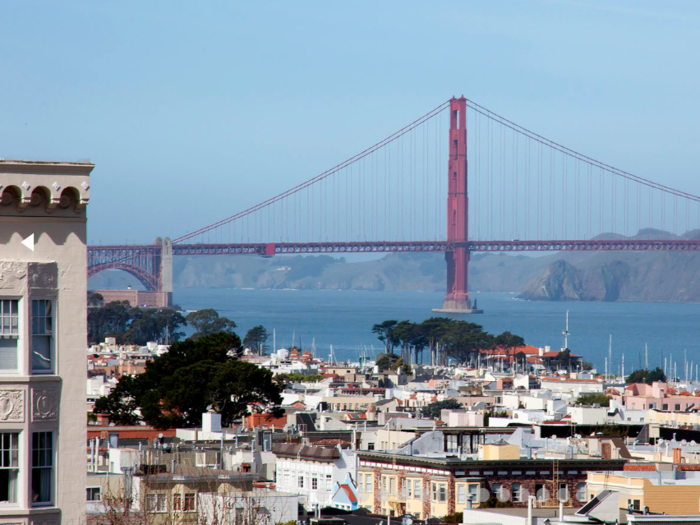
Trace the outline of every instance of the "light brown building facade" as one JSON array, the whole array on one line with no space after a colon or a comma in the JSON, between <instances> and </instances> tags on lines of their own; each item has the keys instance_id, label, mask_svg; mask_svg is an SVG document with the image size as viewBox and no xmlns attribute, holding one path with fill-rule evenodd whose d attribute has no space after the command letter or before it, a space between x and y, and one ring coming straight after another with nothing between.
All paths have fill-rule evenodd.
<instances>
[{"instance_id":1,"label":"light brown building facade","mask_svg":"<svg viewBox=\"0 0 700 525\"><path fill-rule=\"evenodd\" d=\"M86 240L86 205L89 199L91 163L61 163L0 160L0 523L35 525L77 524L85 521L86 451L86 421L85 376L87 265Z\"/></svg>"}]
</instances>

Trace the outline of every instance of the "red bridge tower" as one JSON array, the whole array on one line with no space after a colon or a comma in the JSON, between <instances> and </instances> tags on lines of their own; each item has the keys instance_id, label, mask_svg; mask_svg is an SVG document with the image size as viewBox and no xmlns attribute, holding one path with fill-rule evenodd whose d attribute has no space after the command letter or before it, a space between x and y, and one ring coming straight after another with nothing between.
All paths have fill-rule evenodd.
<instances>
[{"instance_id":1,"label":"red bridge tower","mask_svg":"<svg viewBox=\"0 0 700 525\"><path fill-rule=\"evenodd\" d=\"M447 284L445 300L442 309L432 309L436 312L460 314L483 313L483 311L472 307L468 290L468 267L470 256L469 248L467 150L466 107L466 98L451 98L450 107L447 218L447 241L454 246L453 250L445 253L447 268Z\"/></svg>"}]
</instances>

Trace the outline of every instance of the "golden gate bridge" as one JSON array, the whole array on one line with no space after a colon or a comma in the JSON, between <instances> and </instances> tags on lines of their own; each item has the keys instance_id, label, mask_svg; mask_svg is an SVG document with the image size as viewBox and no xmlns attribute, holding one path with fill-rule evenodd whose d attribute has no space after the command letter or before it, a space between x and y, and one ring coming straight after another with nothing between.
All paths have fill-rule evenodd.
<instances>
[{"instance_id":1,"label":"golden gate bridge","mask_svg":"<svg viewBox=\"0 0 700 525\"><path fill-rule=\"evenodd\" d=\"M452 313L474 313L468 290L468 269L471 252L648 250L700 251L700 197L632 174L568 148L519 125L463 97L448 100L406 126L341 163L285 191L223 219L173 239L159 239L151 245L88 246L88 278L106 270L120 269L136 277L148 291L172 293L172 255L259 255L404 252L409 253L444 252L447 269L445 302L437 311ZM235 189L220 192L221 201L229 200Z\"/></svg>"}]
</instances>

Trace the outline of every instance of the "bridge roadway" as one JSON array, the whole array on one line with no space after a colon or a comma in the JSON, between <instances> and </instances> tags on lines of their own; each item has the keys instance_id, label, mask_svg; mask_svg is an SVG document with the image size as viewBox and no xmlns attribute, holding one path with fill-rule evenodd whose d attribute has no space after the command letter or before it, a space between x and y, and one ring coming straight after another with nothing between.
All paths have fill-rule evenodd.
<instances>
[{"instance_id":1,"label":"bridge roadway","mask_svg":"<svg viewBox=\"0 0 700 525\"><path fill-rule=\"evenodd\" d=\"M288 243L223 243L201 244L172 244L173 255L253 255L268 256L290 254L319 253L421 252L440 252L451 251L455 248L465 246L472 252L526 252L549 251L700 251L700 240L631 240L588 240L526 241L522 240L500 241L473 241L462 243L439 241L335 242ZM117 245L93 246L88 247L88 257L92 266L127 261L160 254L161 246L153 244L122 246Z\"/></svg>"}]
</instances>

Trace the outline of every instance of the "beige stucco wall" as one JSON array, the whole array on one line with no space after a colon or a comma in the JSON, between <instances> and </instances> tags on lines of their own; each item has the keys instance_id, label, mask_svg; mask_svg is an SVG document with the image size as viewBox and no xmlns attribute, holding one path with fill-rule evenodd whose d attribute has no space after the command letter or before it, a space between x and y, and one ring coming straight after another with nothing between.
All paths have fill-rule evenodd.
<instances>
[{"instance_id":1,"label":"beige stucco wall","mask_svg":"<svg viewBox=\"0 0 700 525\"><path fill-rule=\"evenodd\" d=\"M18 499L17 505L0 507L0 520L11 519L13 523L52 525L60 523L76 524L85 522L86 454L86 408L85 391L86 369L86 304L87 282L86 223L85 207L89 197L89 177L93 164L43 163L0 161L0 285L0 297L20 299L20 361L18 374L0 374L0 398L8 396L7 392L18 391L22 394L13 398L14 410L0 419L0 431L20 432ZM31 373L31 299L54 299L53 336L54 369L52 374L38 375ZM32 507L31 482L31 434L36 431L52 431L54 435L54 496L52 505ZM21 243L34 233L36 248L32 251Z\"/></svg>"}]
</instances>

